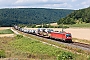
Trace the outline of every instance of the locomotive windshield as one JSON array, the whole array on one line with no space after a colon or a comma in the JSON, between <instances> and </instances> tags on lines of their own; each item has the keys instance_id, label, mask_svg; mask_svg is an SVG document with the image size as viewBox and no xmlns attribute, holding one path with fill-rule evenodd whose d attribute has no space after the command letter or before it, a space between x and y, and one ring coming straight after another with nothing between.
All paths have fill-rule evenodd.
<instances>
[{"instance_id":1,"label":"locomotive windshield","mask_svg":"<svg viewBox=\"0 0 90 60\"><path fill-rule=\"evenodd\" d=\"M66 37L71 37L71 34L66 34Z\"/></svg>"}]
</instances>

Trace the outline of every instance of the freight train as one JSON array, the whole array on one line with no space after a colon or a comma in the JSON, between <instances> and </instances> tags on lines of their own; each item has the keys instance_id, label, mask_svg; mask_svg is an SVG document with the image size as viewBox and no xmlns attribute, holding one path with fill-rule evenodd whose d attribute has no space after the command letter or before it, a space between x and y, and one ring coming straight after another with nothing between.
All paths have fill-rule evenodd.
<instances>
[{"instance_id":1,"label":"freight train","mask_svg":"<svg viewBox=\"0 0 90 60\"><path fill-rule=\"evenodd\" d=\"M43 28L39 28L36 30L31 29L27 29L19 27L16 25L14 25L14 27L15 29L25 33L32 34L37 36L46 37L52 39L57 39L61 41L70 42L72 42L72 37L71 33L63 31L58 32L60 31L55 31L51 29Z\"/></svg>"}]
</instances>

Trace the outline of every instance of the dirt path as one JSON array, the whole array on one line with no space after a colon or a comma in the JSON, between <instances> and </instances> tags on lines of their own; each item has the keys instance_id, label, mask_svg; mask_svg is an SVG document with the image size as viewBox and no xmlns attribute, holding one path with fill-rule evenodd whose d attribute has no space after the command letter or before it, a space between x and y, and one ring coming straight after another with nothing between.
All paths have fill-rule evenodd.
<instances>
[{"instance_id":1,"label":"dirt path","mask_svg":"<svg viewBox=\"0 0 90 60\"><path fill-rule=\"evenodd\" d=\"M17 32L18 31L13 30L12 26L10 29L16 34L21 34Z\"/></svg>"},{"instance_id":2,"label":"dirt path","mask_svg":"<svg viewBox=\"0 0 90 60\"><path fill-rule=\"evenodd\" d=\"M14 37L14 34L0 34L0 37Z\"/></svg>"},{"instance_id":3,"label":"dirt path","mask_svg":"<svg viewBox=\"0 0 90 60\"><path fill-rule=\"evenodd\" d=\"M10 29L10 27L0 27L0 30Z\"/></svg>"}]
</instances>

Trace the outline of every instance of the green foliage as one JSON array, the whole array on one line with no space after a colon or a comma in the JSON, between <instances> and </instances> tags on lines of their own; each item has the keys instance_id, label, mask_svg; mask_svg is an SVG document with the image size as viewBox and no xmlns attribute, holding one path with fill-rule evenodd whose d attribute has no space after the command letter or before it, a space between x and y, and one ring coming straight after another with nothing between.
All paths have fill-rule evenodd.
<instances>
[{"instance_id":1,"label":"green foliage","mask_svg":"<svg viewBox=\"0 0 90 60\"><path fill-rule=\"evenodd\" d=\"M64 26L60 25L58 26L51 26L50 24L46 25L48 24L43 24L43 27L42 25L35 27L38 28L43 28L41 27L46 28L70 28L68 26Z\"/></svg>"},{"instance_id":2,"label":"green foliage","mask_svg":"<svg viewBox=\"0 0 90 60\"><path fill-rule=\"evenodd\" d=\"M63 24L61 23L66 24L74 24L79 23L77 24L81 23L82 25L82 22L89 23L90 23L90 6L89 8L77 10L68 15L67 17L63 18L62 18L58 21L56 22L59 24Z\"/></svg>"},{"instance_id":3,"label":"green foliage","mask_svg":"<svg viewBox=\"0 0 90 60\"><path fill-rule=\"evenodd\" d=\"M10 34L15 33L9 29L4 29L6 30L0 30L0 34Z\"/></svg>"},{"instance_id":4,"label":"green foliage","mask_svg":"<svg viewBox=\"0 0 90 60\"><path fill-rule=\"evenodd\" d=\"M62 52L59 56L58 54L57 60L72 60L74 55L72 53L68 52Z\"/></svg>"},{"instance_id":5,"label":"green foliage","mask_svg":"<svg viewBox=\"0 0 90 60\"><path fill-rule=\"evenodd\" d=\"M21 39L13 41L11 45L13 45L13 47L23 52L29 51L27 52L34 53L39 55L42 54L40 55L46 54L54 56L53 55L55 56L55 54L56 56L55 51L60 51L58 49L44 44L38 41L29 39L27 38L21 38Z\"/></svg>"},{"instance_id":6,"label":"green foliage","mask_svg":"<svg viewBox=\"0 0 90 60\"><path fill-rule=\"evenodd\" d=\"M36 28L36 25L34 24L30 25L27 25L27 27L32 28Z\"/></svg>"},{"instance_id":7,"label":"green foliage","mask_svg":"<svg viewBox=\"0 0 90 60\"><path fill-rule=\"evenodd\" d=\"M42 28L41 24L40 26L37 26L37 28Z\"/></svg>"},{"instance_id":8,"label":"green foliage","mask_svg":"<svg viewBox=\"0 0 90 60\"><path fill-rule=\"evenodd\" d=\"M37 60L42 60L40 59L45 60L56 60L57 59L57 55L58 57L61 53L63 55L65 51L65 55L67 55L69 53L69 55L67 56L72 56L69 58L73 57L72 58L72 60L87 60L88 59L89 60L90 58L86 55L82 54L84 55L80 54L72 53L73 52L70 53L65 49L66 50L59 48L54 47L51 45L49 45L42 43L36 39L32 38L23 37L18 39L13 38L15 37L11 37L9 38L6 37L2 38L4 37L0 38L0 43L1 45L0 46L2 50L3 48L6 56L4 57L9 58L14 57L15 58L19 58L19 60L29 60L27 59L32 60L34 59L35 60L39 59ZM71 59L67 59L67 60L71 60ZM55 46L57 44L56 42ZM13 59L16 60L18 59ZM18 35L17 37L19 37ZM54 41L53 43L55 43ZM62 48L64 48L63 46ZM2 43L3 42L5 43Z\"/></svg>"},{"instance_id":9,"label":"green foliage","mask_svg":"<svg viewBox=\"0 0 90 60\"><path fill-rule=\"evenodd\" d=\"M27 52L31 54L34 54L42 57L43 58L46 56L54 56L55 57L59 54L65 51L59 48L54 47L46 44L44 44L36 40L28 38L23 37L23 38L15 40L11 42L10 41L10 46L13 46L11 47L17 49L16 52L18 51L23 52L21 53Z\"/></svg>"},{"instance_id":10,"label":"green foliage","mask_svg":"<svg viewBox=\"0 0 90 60\"><path fill-rule=\"evenodd\" d=\"M68 28L70 27L66 26L58 25L60 26L56 26L53 28Z\"/></svg>"},{"instance_id":11,"label":"green foliage","mask_svg":"<svg viewBox=\"0 0 90 60\"><path fill-rule=\"evenodd\" d=\"M0 50L0 58L5 58L6 56L5 55L5 51L4 50Z\"/></svg>"},{"instance_id":12,"label":"green foliage","mask_svg":"<svg viewBox=\"0 0 90 60\"><path fill-rule=\"evenodd\" d=\"M57 24L63 24L61 23L66 24L75 24L76 23L74 19L67 17L65 18L63 18L58 21L57 20Z\"/></svg>"},{"instance_id":13,"label":"green foliage","mask_svg":"<svg viewBox=\"0 0 90 60\"><path fill-rule=\"evenodd\" d=\"M44 24L36 27L39 28L43 28L41 27L46 28L53 28L54 26L49 25L51 24L46 25L48 24Z\"/></svg>"},{"instance_id":14,"label":"green foliage","mask_svg":"<svg viewBox=\"0 0 90 60\"><path fill-rule=\"evenodd\" d=\"M64 17L72 12L74 10L70 10L58 9L51 9L37 8L14 8L16 9L12 8L14 9L0 9L0 26L13 26L15 24L38 24L45 23L49 23L53 22L51 23L55 22L61 18Z\"/></svg>"},{"instance_id":15,"label":"green foliage","mask_svg":"<svg viewBox=\"0 0 90 60\"><path fill-rule=\"evenodd\" d=\"M76 24L68 25L66 26L73 27L79 27L84 28L82 27L86 28L90 28L90 23L83 23L81 24Z\"/></svg>"},{"instance_id":16,"label":"green foliage","mask_svg":"<svg viewBox=\"0 0 90 60\"><path fill-rule=\"evenodd\" d=\"M18 35L14 38L19 39L23 38L23 36L22 35Z\"/></svg>"},{"instance_id":17,"label":"green foliage","mask_svg":"<svg viewBox=\"0 0 90 60\"><path fill-rule=\"evenodd\" d=\"M90 56L89 56L87 60L90 60Z\"/></svg>"},{"instance_id":18,"label":"green foliage","mask_svg":"<svg viewBox=\"0 0 90 60\"><path fill-rule=\"evenodd\" d=\"M23 28L24 27L28 25L24 24L18 24L18 26Z\"/></svg>"}]
</instances>

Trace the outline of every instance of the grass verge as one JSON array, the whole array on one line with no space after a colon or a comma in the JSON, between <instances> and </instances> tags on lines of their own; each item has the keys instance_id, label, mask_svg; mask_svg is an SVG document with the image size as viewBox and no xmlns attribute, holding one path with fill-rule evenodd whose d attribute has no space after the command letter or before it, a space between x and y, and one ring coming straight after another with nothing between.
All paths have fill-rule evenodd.
<instances>
[{"instance_id":1,"label":"grass verge","mask_svg":"<svg viewBox=\"0 0 90 60\"><path fill-rule=\"evenodd\" d=\"M6 30L0 30L0 34L13 34L14 32L9 29L4 29Z\"/></svg>"},{"instance_id":2,"label":"grass verge","mask_svg":"<svg viewBox=\"0 0 90 60\"><path fill-rule=\"evenodd\" d=\"M15 58L27 60L32 60L30 59L34 60L32 59L41 60L45 59L48 60L61 60L59 59L64 60L86 60L90 58L86 55L84 55L73 53L69 51L58 48L45 44L41 43L38 39L33 38L29 38L21 36L22 35L17 35L16 37L8 38L9 37L4 38L6 37L2 38L4 37L0 38L0 42L1 46L0 44L0 50L4 50L5 52L5 57L7 58L11 57L9 58Z\"/></svg>"},{"instance_id":3,"label":"grass verge","mask_svg":"<svg viewBox=\"0 0 90 60\"><path fill-rule=\"evenodd\" d=\"M90 41L89 40L81 39L76 38L72 38L73 41L75 42L79 42L83 43L90 44Z\"/></svg>"},{"instance_id":4,"label":"grass verge","mask_svg":"<svg viewBox=\"0 0 90 60\"><path fill-rule=\"evenodd\" d=\"M83 23L81 24L77 24L67 25L65 26L73 27L84 28L90 28L90 23Z\"/></svg>"},{"instance_id":5,"label":"grass verge","mask_svg":"<svg viewBox=\"0 0 90 60\"><path fill-rule=\"evenodd\" d=\"M14 53L12 55L15 54L15 55L21 54L24 55L25 58L34 58L36 59L39 58L39 59L56 59L57 56L61 53L63 52L67 53L68 51L65 51L61 49L46 44L44 44L39 41L37 41L36 39L30 39L30 38L23 37L9 43L10 46L12 46L12 48L14 48L14 50L13 51ZM73 54L73 53L70 53L70 54ZM15 52L14 52L15 51Z\"/></svg>"}]
</instances>

